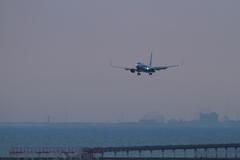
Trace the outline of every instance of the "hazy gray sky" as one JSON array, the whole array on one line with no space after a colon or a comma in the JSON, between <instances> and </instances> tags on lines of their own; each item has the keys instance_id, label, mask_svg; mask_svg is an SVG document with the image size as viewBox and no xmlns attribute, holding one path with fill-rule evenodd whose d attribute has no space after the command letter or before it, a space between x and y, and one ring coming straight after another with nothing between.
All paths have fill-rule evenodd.
<instances>
[{"instance_id":1,"label":"hazy gray sky","mask_svg":"<svg viewBox=\"0 0 240 160\"><path fill-rule=\"evenodd\" d=\"M68 122L76 122L80 120L86 122L118 122L122 112L125 121L137 121L146 113L153 111L159 111L168 119L177 119L192 120L197 112L202 108L208 108L219 114L219 119L228 114L229 118L236 120L238 110L240 116L240 1L183 1L79 1L18 1L0 0L0 122L11 121L44 121L44 117L49 115L53 117L52 121L65 121L66 109ZM184 59L184 67L177 67L158 72L152 76L143 73L140 77L124 70L109 67L111 60L115 66L135 67L136 61L142 61L148 63L151 51L153 54L153 66L180 64Z\"/></svg>"}]
</instances>

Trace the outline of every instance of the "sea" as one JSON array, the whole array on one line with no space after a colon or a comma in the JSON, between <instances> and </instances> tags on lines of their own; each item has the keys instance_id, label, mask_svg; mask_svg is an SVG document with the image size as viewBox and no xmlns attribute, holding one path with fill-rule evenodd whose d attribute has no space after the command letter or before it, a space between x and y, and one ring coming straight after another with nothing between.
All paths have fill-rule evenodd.
<instances>
[{"instance_id":1,"label":"sea","mask_svg":"<svg viewBox=\"0 0 240 160\"><path fill-rule=\"evenodd\" d=\"M155 125L138 125L130 124L132 125L108 124L87 124L83 125L6 125L0 126L0 157L10 157L10 149L13 147L110 147L133 146L143 146L166 145L203 144L217 144L236 143L240 143L240 126L230 127L181 127L171 127ZM229 157L234 157L235 153L233 149L227 152ZM218 150L218 156L220 157L225 155L224 150ZM154 151L153 156L156 157L162 154L158 151ZM172 151L167 151L164 156L172 156ZM151 154L146 151L141 155L147 157ZM124 157L126 153L122 152L116 156ZM187 153L190 157L194 155L193 151L187 151L190 153ZM129 153L131 157L138 156L137 153ZM240 157L240 148L238 148L237 153L238 157ZM111 157L115 153L109 153L105 155ZM204 150L199 150L199 155L203 154ZM214 153L207 154L214 157ZM211 150L207 152L215 152ZM179 154L182 154L179 150Z\"/></svg>"}]
</instances>

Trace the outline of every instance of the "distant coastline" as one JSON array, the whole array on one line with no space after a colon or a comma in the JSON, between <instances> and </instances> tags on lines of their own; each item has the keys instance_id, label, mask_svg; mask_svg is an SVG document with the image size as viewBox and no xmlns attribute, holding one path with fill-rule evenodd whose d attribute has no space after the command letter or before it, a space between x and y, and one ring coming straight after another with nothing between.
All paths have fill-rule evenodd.
<instances>
[{"instance_id":1,"label":"distant coastline","mask_svg":"<svg viewBox=\"0 0 240 160\"><path fill-rule=\"evenodd\" d=\"M0 122L0 127L5 126L26 126L45 127L49 126L54 127L52 126L57 126L62 127L60 126L67 127L74 126L78 127L85 126L119 126L119 127L123 126L127 126L146 127L240 127L240 121L233 121L221 122L207 123L196 120L194 121L180 121L164 123L157 123L153 122L151 123L131 122L111 123L112 122L104 123L84 122L53 122L49 123L45 122Z\"/></svg>"}]
</instances>

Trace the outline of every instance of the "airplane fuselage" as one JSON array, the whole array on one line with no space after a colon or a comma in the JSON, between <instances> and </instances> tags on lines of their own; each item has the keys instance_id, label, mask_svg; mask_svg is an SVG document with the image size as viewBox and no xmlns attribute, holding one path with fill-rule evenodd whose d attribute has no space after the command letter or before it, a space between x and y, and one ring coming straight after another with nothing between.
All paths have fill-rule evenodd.
<instances>
[{"instance_id":1,"label":"airplane fuselage","mask_svg":"<svg viewBox=\"0 0 240 160\"><path fill-rule=\"evenodd\" d=\"M155 73L153 72L155 72L155 69L153 67L142 62L137 62L136 64L136 68L138 72Z\"/></svg>"}]
</instances>

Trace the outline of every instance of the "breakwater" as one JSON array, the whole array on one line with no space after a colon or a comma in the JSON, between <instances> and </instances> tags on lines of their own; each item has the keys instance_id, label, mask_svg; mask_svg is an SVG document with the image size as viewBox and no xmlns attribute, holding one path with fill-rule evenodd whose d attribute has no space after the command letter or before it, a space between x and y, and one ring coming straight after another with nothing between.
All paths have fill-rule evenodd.
<instances>
[{"instance_id":1,"label":"breakwater","mask_svg":"<svg viewBox=\"0 0 240 160\"><path fill-rule=\"evenodd\" d=\"M98 158L101 160L199 160L199 158L148 158L144 157L146 158ZM0 157L0 160L84 160L86 159L76 158L56 158L58 157L54 158L50 157L49 159L48 157L42 158L28 158L20 157L16 158L6 157ZM203 158L201 159L210 160L236 160L236 158Z\"/></svg>"},{"instance_id":2,"label":"breakwater","mask_svg":"<svg viewBox=\"0 0 240 160\"><path fill-rule=\"evenodd\" d=\"M95 147L91 148L83 147L37 147L23 147L25 148L17 147L12 147L10 151L10 158L17 159L62 159L106 159L110 160L115 159L132 159L130 160L139 159L232 159L236 159L240 158L240 143L233 143L229 144L209 144L187 145L168 145L142 146L118 147ZM158 155L155 154L158 153Z\"/></svg>"}]
</instances>

